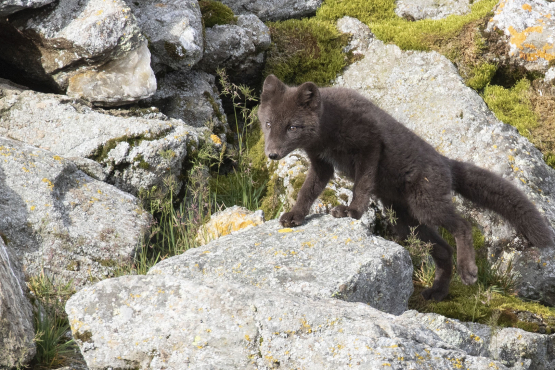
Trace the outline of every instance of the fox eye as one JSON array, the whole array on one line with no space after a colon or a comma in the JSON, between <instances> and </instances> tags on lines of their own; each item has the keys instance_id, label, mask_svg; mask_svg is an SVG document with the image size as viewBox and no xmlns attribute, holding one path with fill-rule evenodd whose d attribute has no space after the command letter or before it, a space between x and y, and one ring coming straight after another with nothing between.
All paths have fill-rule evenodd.
<instances>
[{"instance_id":1,"label":"fox eye","mask_svg":"<svg viewBox=\"0 0 555 370\"><path fill-rule=\"evenodd\" d=\"M294 131L298 128L295 126L290 126L288 129L288 131Z\"/></svg>"},{"instance_id":2,"label":"fox eye","mask_svg":"<svg viewBox=\"0 0 555 370\"><path fill-rule=\"evenodd\" d=\"M266 126L269 130L271 127L271 126L270 122L266 122Z\"/></svg>"}]
</instances>

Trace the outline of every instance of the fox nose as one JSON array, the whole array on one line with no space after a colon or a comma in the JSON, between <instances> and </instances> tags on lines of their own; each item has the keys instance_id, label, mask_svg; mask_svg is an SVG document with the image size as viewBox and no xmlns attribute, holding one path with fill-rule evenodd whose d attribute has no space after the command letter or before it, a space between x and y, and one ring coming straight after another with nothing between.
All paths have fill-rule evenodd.
<instances>
[{"instance_id":1,"label":"fox nose","mask_svg":"<svg viewBox=\"0 0 555 370\"><path fill-rule=\"evenodd\" d=\"M276 153L272 153L268 155L269 158L273 160L276 160L278 158L278 154Z\"/></svg>"}]
</instances>

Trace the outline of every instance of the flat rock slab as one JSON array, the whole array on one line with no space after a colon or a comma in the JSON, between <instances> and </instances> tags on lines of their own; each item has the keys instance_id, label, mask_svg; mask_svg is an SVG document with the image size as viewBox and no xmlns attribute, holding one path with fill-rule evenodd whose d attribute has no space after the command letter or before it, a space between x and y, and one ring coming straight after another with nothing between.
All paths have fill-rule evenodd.
<instances>
[{"instance_id":1,"label":"flat rock slab","mask_svg":"<svg viewBox=\"0 0 555 370\"><path fill-rule=\"evenodd\" d=\"M516 129L499 121L476 92L464 84L455 67L448 59L436 52L401 51L396 45L387 45L373 38L363 53L364 58L348 67L334 85L355 89L378 105L433 146L442 154L450 158L470 162L498 174L522 190L547 218L551 225L555 224L555 171L544 163L542 154L525 138L519 135ZM551 248L542 250L526 248L526 243L509 224L494 213L483 210L457 197L458 209L475 220L482 227L487 243L491 246L489 255L494 254L495 258L502 257L505 262L512 260L515 268L522 276L520 293L529 298L540 299L549 304L555 304L555 251Z\"/></svg>"},{"instance_id":2,"label":"flat rock slab","mask_svg":"<svg viewBox=\"0 0 555 370\"><path fill-rule=\"evenodd\" d=\"M367 227L359 221L346 218L338 219L325 215L312 215L307 218L306 224L294 229L280 227L277 219L234 235L224 236L204 246L190 250L181 255L166 259L151 268L148 274L163 274L216 284L223 281L232 281L272 290L319 298L333 297L347 301L363 302L388 313L399 314L406 310L408 299L413 292L412 279L412 265L408 252L398 244L369 234Z\"/></svg>"},{"instance_id":3,"label":"flat rock slab","mask_svg":"<svg viewBox=\"0 0 555 370\"><path fill-rule=\"evenodd\" d=\"M91 370L111 368L132 369L188 368L209 369L267 369L271 368L336 369L508 369L503 364L490 358L473 356L443 341L430 330L411 320L387 314L361 303L345 302L333 299L314 299L224 282L213 287L168 275L152 276L128 276L106 280L80 291L69 300L66 307L74 336Z\"/></svg>"},{"instance_id":4,"label":"flat rock slab","mask_svg":"<svg viewBox=\"0 0 555 370\"><path fill-rule=\"evenodd\" d=\"M407 18L410 20L435 19L435 20L444 18L450 15L462 15L470 13L472 0L396 0L396 6L395 13L401 17Z\"/></svg>"},{"instance_id":5,"label":"flat rock slab","mask_svg":"<svg viewBox=\"0 0 555 370\"><path fill-rule=\"evenodd\" d=\"M254 14L264 21L270 21L283 20L291 18L299 18L313 15L323 2L322 0L223 0L222 3L223 3L231 8L235 14Z\"/></svg>"},{"instance_id":6,"label":"flat rock slab","mask_svg":"<svg viewBox=\"0 0 555 370\"><path fill-rule=\"evenodd\" d=\"M90 282L90 278L102 279L110 275L120 265L130 263L151 222L151 216L143 210L137 198L108 184L94 179L79 170L74 163L51 152L34 147L15 140L0 137L0 224L0 229L7 241L7 245L26 275L38 275L43 271L57 277L61 281L72 281L77 287Z\"/></svg>"}]
</instances>

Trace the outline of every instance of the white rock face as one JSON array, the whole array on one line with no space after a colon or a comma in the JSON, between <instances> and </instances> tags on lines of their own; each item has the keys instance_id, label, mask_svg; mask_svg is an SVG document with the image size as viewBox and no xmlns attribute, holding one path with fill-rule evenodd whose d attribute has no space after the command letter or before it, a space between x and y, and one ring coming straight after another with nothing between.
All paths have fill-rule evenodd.
<instances>
[{"instance_id":1,"label":"white rock face","mask_svg":"<svg viewBox=\"0 0 555 370\"><path fill-rule=\"evenodd\" d=\"M96 105L102 105L106 106L115 105L119 105L132 102L149 97L156 92L156 78L150 65L151 55L145 41L140 47L127 53L118 60L114 60L98 68L74 74L69 80L67 95L73 98L81 98L91 102Z\"/></svg>"},{"instance_id":2,"label":"white rock face","mask_svg":"<svg viewBox=\"0 0 555 370\"><path fill-rule=\"evenodd\" d=\"M202 58L204 48L202 18L197 0L144 0L139 2L127 0L135 16L144 35L148 38L150 47L153 53L152 65L156 72L169 67L174 70L187 71Z\"/></svg>"},{"instance_id":3,"label":"white rock face","mask_svg":"<svg viewBox=\"0 0 555 370\"><path fill-rule=\"evenodd\" d=\"M398 16L408 18L412 20L429 19L441 19L453 14L456 15L462 15L470 13L472 0L397 0L395 12Z\"/></svg>"},{"instance_id":4,"label":"white rock face","mask_svg":"<svg viewBox=\"0 0 555 370\"><path fill-rule=\"evenodd\" d=\"M494 10L495 14L488 24L487 30L492 32L498 29L504 32L506 42L510 48L509 55L510 59L530 70L536 70L544 72L549 68L549 62L555 60L555 3L541 0L500 0L497 6Z\"/></svg>"},{"instance_id":5,"label":"white rock face","mask_svg":"<svg viewBox=\"0 0 555 370\"><path fill-rule=\"evenodd\" d=\"M0 368L9 368L22 367L26 364L34 357L36 349L35 344L33 340L35 336L33 325L33 319L31 305L26 296L27 289L22 274L16 261L11 254L12 246L8 247L4 242L4 238L0 238Z\"/></svg>"},{"instance_id":6,"label":"white rock face","mask_svg":"<svg viewBox=\"0 0 555 370\"><path fill-rule=\"evenodd\" d=\"M2 3L0 3L0 17L5 17L9 15L25 9L32 8L37 8L48 4L53 2L55 0L2 0Z\"/></svg>"},{"instance_id":7,"label":"white rock face","mask_svg":"<svg viewBox=\"0 0 555 370\"><path fill-rule=\"evenodd\" d=\"M322 3L322 0L223 0L222 2L233 10L235 14L254 14L262 20L265 21L269 21L282 20L292 18L300 18L313 15Z\"/></svg>"},{"instance_id":8,"label":"white rock face","mask_svg":"<svg viewBox=\"0 0 555 370\"><path fill-rule=\"evenodd\" d=\"M551 225L555 225L555 171L545 164L539 151L512 127L504 124L496 118L478 94L464 84L455 67L443 56L435 52L402 51L396 45L386 45L374 39L364 53L365 57L347 68L342 76L338 78L335 85L355 89L374 102L433 146L442 154L454 159L470 162L500 175L523 191L526 195L548 219ZM540 299L550 304L555 304L555 249L529 249L510 225L495 214L483 210L457 197L458 210L476 221L482 228L493 259L501 258L505 263L512 259L516 270L522 274L520 294L533 299Z\"/></svg>"}]
</instances>

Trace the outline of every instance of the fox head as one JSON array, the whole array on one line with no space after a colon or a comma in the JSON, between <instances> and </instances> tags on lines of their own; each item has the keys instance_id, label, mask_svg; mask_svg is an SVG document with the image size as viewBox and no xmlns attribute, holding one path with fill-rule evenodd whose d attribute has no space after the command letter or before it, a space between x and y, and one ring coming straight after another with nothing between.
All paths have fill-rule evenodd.
<instances>
[{"instance_id":1,"label":"fox head","mask_svg":"<svg viewBox=\"0 0 555 370\"><path fill-rule=\"evenodd\" d=\"M265 153L271 160L279 160L295 149L306 147L314 142L317 136L322 103L319 89L313 82L307 82L297 87L288 87L274 75L269 75L265 80L261 97L261 103L258 111L258 115L265 139Z\"/></svg>"}]
</instances>

